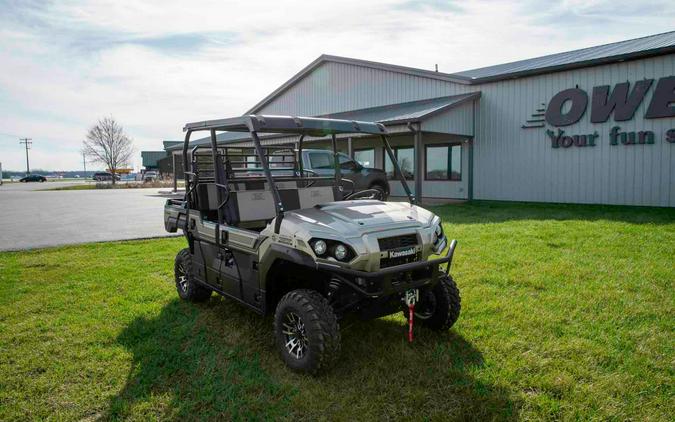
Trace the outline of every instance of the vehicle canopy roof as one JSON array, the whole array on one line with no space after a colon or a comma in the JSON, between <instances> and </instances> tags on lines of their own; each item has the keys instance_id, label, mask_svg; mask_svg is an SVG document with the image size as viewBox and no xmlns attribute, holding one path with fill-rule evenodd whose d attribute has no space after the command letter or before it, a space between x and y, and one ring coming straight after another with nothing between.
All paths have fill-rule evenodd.
<instances>
[{"instance_id":1,"label":"vehicle canopy roof","mask_svg":"<svg viewBox=\"0 0 675 422\"><path fill-rule=\"evenodd\" d=\"M321 136L352 133L363 133L377 135L387 135L386 128L381 123L324 118L266 115L245 115L238 117L189 123L184 126L184 131L196 131L209 130L237 132L280 133L285 133L314 136Z\"/></svg>"}]
</instances>

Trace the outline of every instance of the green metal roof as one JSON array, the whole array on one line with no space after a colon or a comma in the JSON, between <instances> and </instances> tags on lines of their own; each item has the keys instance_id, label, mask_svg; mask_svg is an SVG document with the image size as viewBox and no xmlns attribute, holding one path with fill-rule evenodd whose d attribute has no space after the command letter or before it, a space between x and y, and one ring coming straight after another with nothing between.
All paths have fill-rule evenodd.
<instances>
[{"instance_id":1,"label":"green metal roof","mask_svg":"<svg viewBox=\"0 0 675 422\"><path fill-rule=\"evenodd\" d=\"M145 167L156 167L159 160L168 156L168 153L165 151L141 151L142 161L142 165Z\"/></svg>"},{"instance_id":2,"label":"green metal roof","mask_svg":"<svg viewBox=\"0 0 675 422\"><path fill-rule=\"evenodd\" d=\"M183 141L169 141L165 140L164 142L163 140L163 147L165 150L170 147L175 145L179 145L183 143Z\"/></svg>"}]
</instances>

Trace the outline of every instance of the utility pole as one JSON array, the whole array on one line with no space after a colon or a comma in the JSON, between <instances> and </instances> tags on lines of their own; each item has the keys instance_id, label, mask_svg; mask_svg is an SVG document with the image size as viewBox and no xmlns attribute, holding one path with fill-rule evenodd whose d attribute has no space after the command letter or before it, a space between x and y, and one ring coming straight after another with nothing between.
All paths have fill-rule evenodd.
<instances>
[{"instance_id":1,"label":"utility pole","mask_svg":"<svg viewBox=\"0 0 675 422\"><path fill-rule=\"evenodd\" d=\"M83 177L86 179L87 178L86 161L86 157L84 152L82 152L83 159L84 175Z\"/></svg>"},{"instance_id":2,"label":"utility pole","mask_svg":"<svg viewBox=\"0 0 675 422\"><path fill-rule=\"evenodd\" d=\"M30 174L29 159L29 155L28 151L30 148L32 144L32 138L20 138L20 144L21 144L25 145L26 155L26 167L27 169L26 174L28 175Z\"/></svg>"}]
</instances>

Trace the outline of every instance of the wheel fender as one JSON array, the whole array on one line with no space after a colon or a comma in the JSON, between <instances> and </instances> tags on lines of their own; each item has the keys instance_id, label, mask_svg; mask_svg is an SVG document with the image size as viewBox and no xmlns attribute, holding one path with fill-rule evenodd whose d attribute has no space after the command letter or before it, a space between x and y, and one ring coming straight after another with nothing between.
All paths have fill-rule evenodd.
<instances>
[{"instance_id":1,"label":"wheel fender","mask_svg":"<svg viewBox=\"0 0 675 422\"><path fill-rule=\"evenodd\" d=\"M259 267L259 272L260 280L266 285L269 271L272 269L275 262L281 260L290 262L310 268L317 269L317 265L313 257L307 253L293 248L292 247L274 243L271 245L267 252L261 260Z\"/></svg>"}]
</instances>

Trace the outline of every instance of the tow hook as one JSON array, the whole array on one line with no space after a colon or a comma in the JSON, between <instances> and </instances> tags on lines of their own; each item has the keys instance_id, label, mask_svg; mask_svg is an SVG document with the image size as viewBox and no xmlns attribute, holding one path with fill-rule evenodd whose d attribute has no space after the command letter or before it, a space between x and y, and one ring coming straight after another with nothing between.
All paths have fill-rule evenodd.
<instances>
[{"instance_id":1,"label":"tow hook","mask_svg":"<svg viewBox=\"0 0 675 422\"><path fill-rule=\"evenodd\" d=\"M419 299L419 289L411 289L406 291L405 296L405 302L408 307L409 314L408 323L408 340L411 344L413 340L414 313L415 305Z\"/></svg>"}]
</instances>

